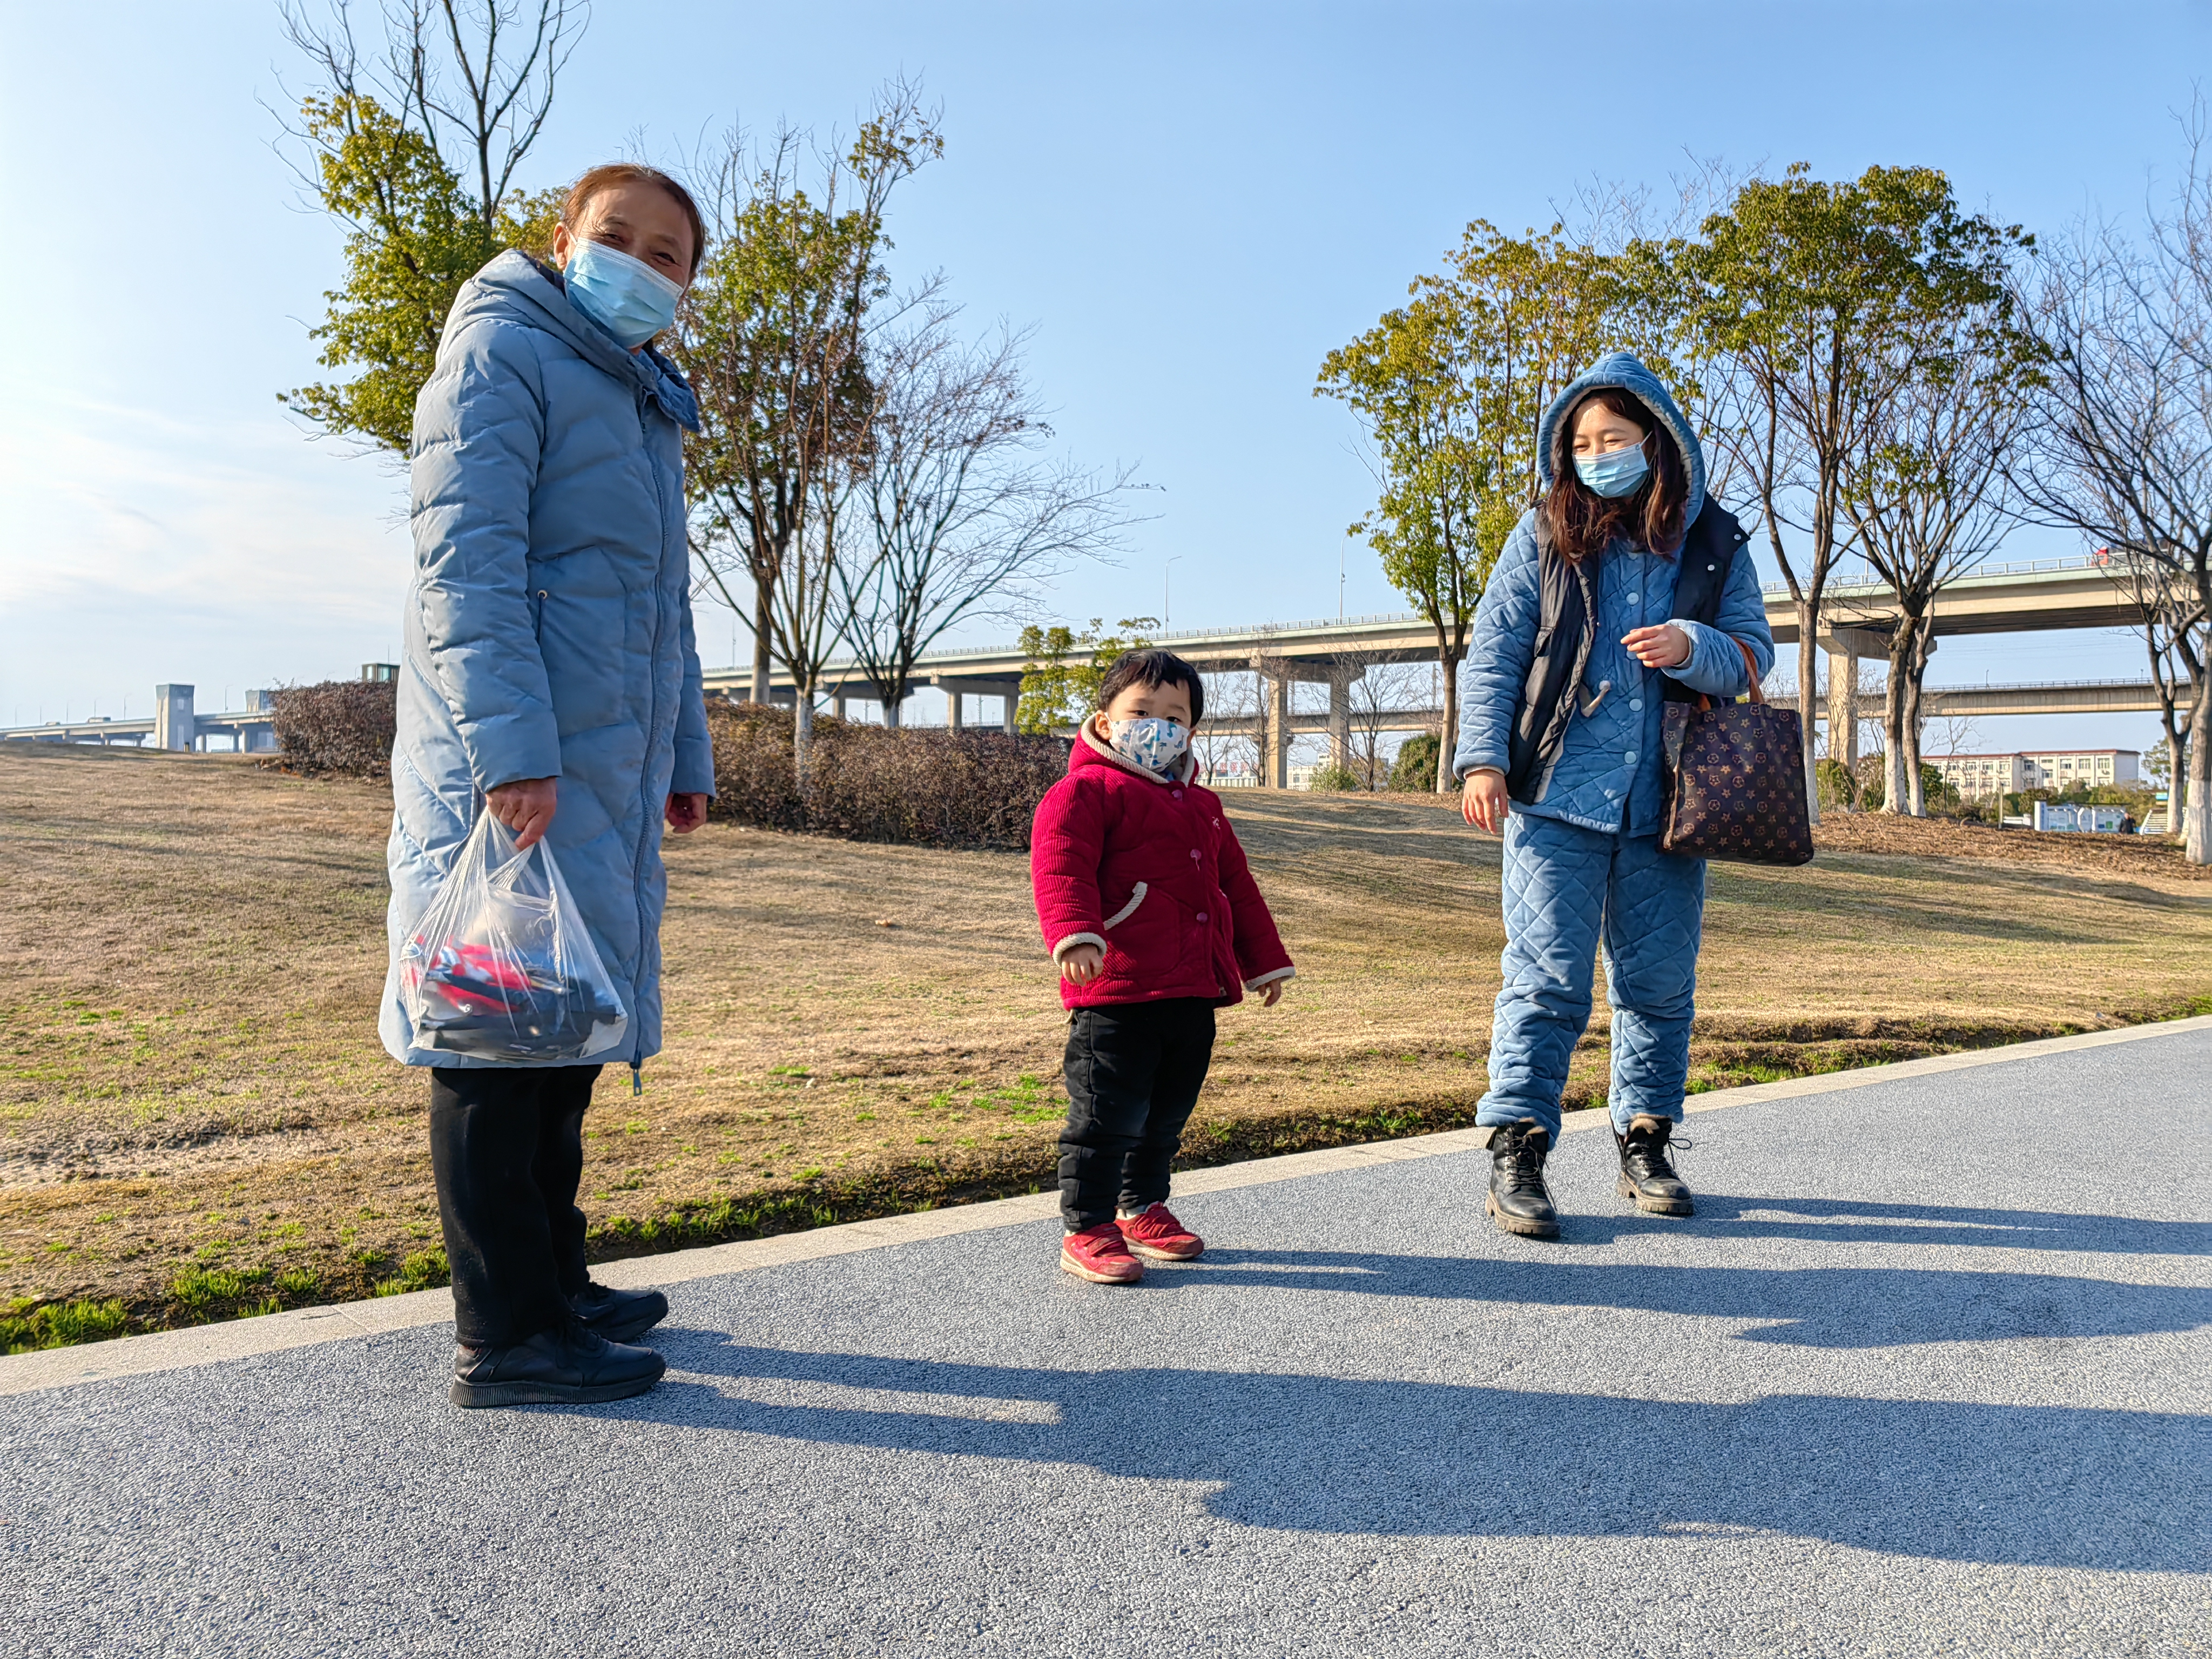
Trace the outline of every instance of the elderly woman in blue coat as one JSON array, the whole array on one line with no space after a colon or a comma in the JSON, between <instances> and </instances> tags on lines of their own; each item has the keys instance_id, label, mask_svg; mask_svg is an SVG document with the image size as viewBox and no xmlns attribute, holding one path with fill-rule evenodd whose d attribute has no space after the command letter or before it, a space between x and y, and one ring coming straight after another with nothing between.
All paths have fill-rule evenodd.
<instances>
[{"instance_id":1,"label":"elderly woman in blue coat","mask_svg":"<svg viewBox=\"0 0 2212 1659\"><path fill-rule=\"evenodd\" d=\"M680 374L650 346L697 270L704 234L696 205L674 179L642 166L610 166L587 172L567 197L549 264L516 252L500 255L462 288L413 422L410 516L416 567L407 598L394 754L389 927L396 965L382 1002L381 1037L396 1058L431 1069L431 1150L453 1285L458 1345L451 1395L461 1406L611 1400L649 1389L665 1367L637 1339L667 1311L664 1297L611 1291L588 1280L579 1209L582 1120L600 1064L499 1062L419 1046L398 990L398 956L483 811L507 825L524 848L543 838L554 848L579 914L629 1015L617 1049L590 1059L638 1066L660 1045L659 929L665 896L660 836L702 823L714 780L690 601L681 433L696 427L696 404Z\"/></svg>"},{"instance_id":2,"label":"elderly woman in blue coat","mask_svg":"<svg viewBox=\"0 0 2212 1659\"><path fill-rule=\"evenodd\" d=\"M1489 1128L1492 1165L1485 1208L1503 1231L1555 1239L1560 1226L1542 1172L1558 1134L1571 1055L1591 1015L1594 957L1603 941L1612 1016L1609 1106L1620 1164L1618 1192L1650 1213L1690 1215L1694 1201L1668 1158L1669 1139L1683 1112L1705 879L1705 862L1660 850L1662 726L1668 702L1737 696L1771 669L1774 652L1753 563L1736 519L1706 497L1703 453L1680 408L1634 356L1613 354L1569 385L1547 411L1537 434L1542 497L1510 536L1480 605L1469 647L1455 762L1467 822L1505 837L1501 888L1507 939L1480 1127Z\"/></svg>"}]
</instances>

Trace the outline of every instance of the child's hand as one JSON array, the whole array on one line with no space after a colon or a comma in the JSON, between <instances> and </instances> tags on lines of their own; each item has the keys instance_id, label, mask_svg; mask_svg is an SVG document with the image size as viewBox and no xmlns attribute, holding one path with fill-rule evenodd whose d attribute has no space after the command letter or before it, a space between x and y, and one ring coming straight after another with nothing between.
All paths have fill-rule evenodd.
<instances>
[{"instance_id":1,"label":"child's hand","mask_svg":"<svg viewBox=\"0 0 2212 1659\"><path fill-rule=\"evenodd\" d=\"M1095 945L1081 945L1066 952L1059 960L1060 971L1069 981L1079 986L1087 984L1099 975L1103 963L1103 952Z\"/></svg>"},{"instance_id":2,"label":"child's hand","mask_svg":"<svg viewBox=\"0 0 2212 1659\"><path fill-rule=\"evenodd\" d=\"M1262 995L1262 1007L1273 1007L1279 1000L1285 981L1279 980L1269 982L1264 988Z\"/></svg>"}]
</instances>

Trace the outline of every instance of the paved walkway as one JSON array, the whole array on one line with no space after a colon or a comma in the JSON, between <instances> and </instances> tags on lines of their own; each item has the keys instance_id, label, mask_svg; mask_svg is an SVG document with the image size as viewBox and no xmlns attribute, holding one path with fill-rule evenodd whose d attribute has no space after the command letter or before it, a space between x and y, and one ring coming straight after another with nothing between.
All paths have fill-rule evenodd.
<instances>
[{"instance_id":1,"label":"paved walkway","mask_svg":"<svg viewBox=\"0 0 2212 1659\"><path fill-rule=\"evenodd\" d=\"M1117 1292L1054 1272L1054 1224L1034 1200L622 1266L629 1282L677 1279L662 1388L618 1407L462 1413L444 1404L436 1297L0 1362L0 1654L990 1655L2193 1654L2212 1647L2212 1019L2108 1040L1752 1091L1691 1120L1694 1220L1637 1218L1613 1196L1607 1135L1570 1132L1553 1163L1567 1235L1551 1246L1499 1237L1480 1216L1484 1159L1457 1136L1206 1173L1184 1211L1215 1243L1206 1260Z\"/></svg>"}]
</instances>

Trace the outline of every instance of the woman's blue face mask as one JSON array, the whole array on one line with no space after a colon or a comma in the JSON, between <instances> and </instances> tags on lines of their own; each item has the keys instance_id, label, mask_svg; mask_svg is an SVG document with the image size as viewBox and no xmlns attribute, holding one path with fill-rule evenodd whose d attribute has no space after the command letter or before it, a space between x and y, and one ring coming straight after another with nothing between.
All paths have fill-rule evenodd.
<instances>
[{"instance_id":1,"label":"woman's blue face mask","mask_svg":"<svg viewBox=\"0 0 2212 1659\"><path fill-rule=\"evenodd\" d=\"M673 324L683 287L646 264L604 244L586 240L578 245L563 271L566 291L572 303L627 349L634 350Z\"/></svg>"},{"instance_id":2,"label":"woman's blue face mask","mask_svg":"<svg viewBox=\"0 0 2212 1659\"><path fill-rule=\"evenodd\" d=\"M1600 496L1610 499L1628 495L1642 484L1650 468L1641 443L1596 456L1575 458L1575 467L1582 483Z\"/></svg>"}]
</instances>

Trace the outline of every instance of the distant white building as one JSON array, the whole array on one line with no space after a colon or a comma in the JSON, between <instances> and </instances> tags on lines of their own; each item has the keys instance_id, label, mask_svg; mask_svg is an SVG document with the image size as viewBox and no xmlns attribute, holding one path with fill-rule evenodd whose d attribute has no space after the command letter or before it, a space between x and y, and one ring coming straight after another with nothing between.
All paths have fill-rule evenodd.
<instances>
[{"instance_id":1,"label":"distant white building","mask_svg":"<svg viewBox=\"0 0 2212 1659\"><path fill-rule=\"evenodd\" d=\"M1954 756L1928 758L1963 799L1977 799L2039 788L2062 790L2078 783L2093 787L2141 781L2141 751L2113 750Z\"/></svg>"}]
</instances>

